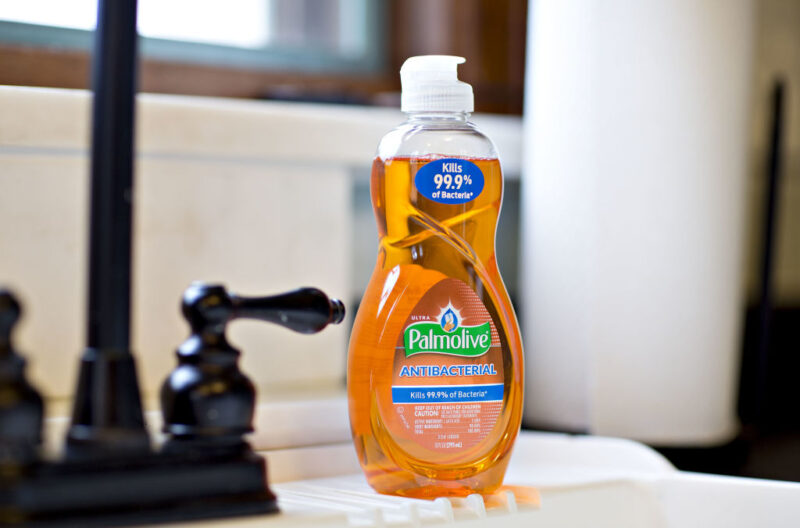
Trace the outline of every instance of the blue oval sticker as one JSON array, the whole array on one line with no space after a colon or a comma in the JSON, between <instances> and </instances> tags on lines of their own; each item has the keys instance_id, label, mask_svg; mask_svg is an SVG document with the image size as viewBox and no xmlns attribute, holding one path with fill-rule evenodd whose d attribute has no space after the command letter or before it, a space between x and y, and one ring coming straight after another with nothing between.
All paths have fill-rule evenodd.
<instances>
[{"instance_id":1,"label":"blue oval sticker","mask_svg":"<svg viewBox=\"0 0 800 528\"><path fill-rule=\"evenodd\" d=\"M422 195L429 199L442 204L463 204L473 200L481 194L484 186L484 177L479 167L468 160L453 158L433 160L421 167L417 172L415 178L415 186Z\"/></svg>"}]
</instances>

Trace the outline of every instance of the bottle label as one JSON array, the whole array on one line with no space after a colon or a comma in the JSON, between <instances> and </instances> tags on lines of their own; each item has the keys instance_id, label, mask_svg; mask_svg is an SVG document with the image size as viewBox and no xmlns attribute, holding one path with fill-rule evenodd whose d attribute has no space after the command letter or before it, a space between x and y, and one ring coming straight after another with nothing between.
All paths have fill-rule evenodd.
<instances>
[{"instance_id":1,"label":"bottle label","mask_svg":"<svg viewBox=\"0 0 800 528\"><path fill-rule=\"evenodd\" d=\"M484 304L468 285L456 279L447 278L438 282L425 293L411 312L405 323L395 351L391 398L401 431L393 432L424 448L438 452L453 453L473 447L484 439L494 427L501 412L504 393L502 351L498 333Z\"/></svg>"},{"instance_id":2,"label":"bottle label","mask_svg":"<svg viewBox=\"0 0 800 528\"><path fill-rule=\"evenodd\" d=\"M462 204L472 201L480 195L484 187L484 177L482 172L476 164L467 160L454 158L447 158L430 161L418 170L414 178L415 186L419 193L430 200L444 204Z\"/></svg>"}]
</instances>

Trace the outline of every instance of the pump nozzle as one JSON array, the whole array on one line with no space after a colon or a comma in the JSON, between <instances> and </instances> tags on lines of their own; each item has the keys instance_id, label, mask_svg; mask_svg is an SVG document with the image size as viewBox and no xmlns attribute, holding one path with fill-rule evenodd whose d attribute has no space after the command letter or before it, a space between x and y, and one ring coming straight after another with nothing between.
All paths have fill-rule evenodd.
<instances>
[{"instance_id":1,"label":"pump nozzle","mask_svg":"<svg viewBox=\"0 0 800 528\"><path fill-rule=\"evenodd\" d=\"M459 81L457 75L457 66L465 62L463 57L443 55L427 55L407 58L400 70L402 88L401 107L402 112L473 112L474 100L472 88L469 84Z\"/></svg>"}]
</instances>

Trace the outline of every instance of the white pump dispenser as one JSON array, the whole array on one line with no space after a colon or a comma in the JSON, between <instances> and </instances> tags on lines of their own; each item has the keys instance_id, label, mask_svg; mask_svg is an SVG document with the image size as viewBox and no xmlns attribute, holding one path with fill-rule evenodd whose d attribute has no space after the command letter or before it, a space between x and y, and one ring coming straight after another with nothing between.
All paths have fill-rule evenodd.
<instances>
[{"instance_id":1,"label":"white pump dispenser","mask_svg":"<svg viewBox=\"0 0 800 528\"><path fill-rule=\"evenodd\" d=\"M440 55L413 56L406 60L400 70L402 88L401 111L406 112L460 112L471 113L475 107L472 86L457 79L457 65L466 62L463 57Z\"/></svg>"}]
</instances>

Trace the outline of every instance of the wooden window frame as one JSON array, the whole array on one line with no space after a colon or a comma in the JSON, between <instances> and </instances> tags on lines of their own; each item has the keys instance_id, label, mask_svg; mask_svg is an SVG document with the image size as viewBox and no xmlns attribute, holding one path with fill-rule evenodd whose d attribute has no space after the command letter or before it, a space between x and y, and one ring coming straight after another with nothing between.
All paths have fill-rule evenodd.
<instances>
[{"instance_id":1,"label":"wooden window frame","mask_svg":"<svg viewBox=\"0 0 800 528\"><path fill-rule=\"evenodd\" d=\"M381 67L372 71L330 72L309 72L251 67L212 65L144 57L140 62L139 89L145 92L243 98L262 98L368 104L399 104L399 68L407 56L430 53L462 55L468 59L460 71L461 78L473 85L476 96L476 111L521 115L523 107L527 0L386 0L382 28L386 41L385 49L379 50ZM0 84L87 89L89 85L90 57L86 50L55 48L43 46L0 43Z\"/></svg>"}]
</instances>

